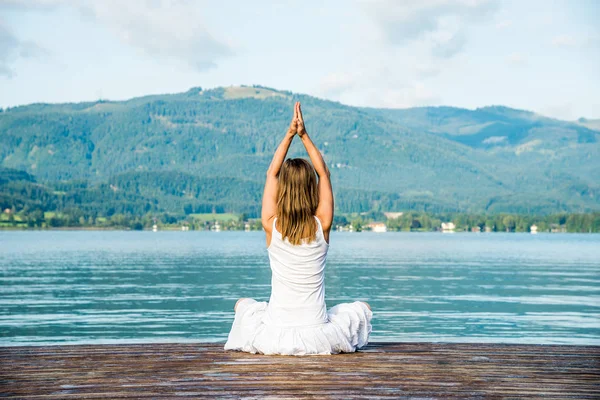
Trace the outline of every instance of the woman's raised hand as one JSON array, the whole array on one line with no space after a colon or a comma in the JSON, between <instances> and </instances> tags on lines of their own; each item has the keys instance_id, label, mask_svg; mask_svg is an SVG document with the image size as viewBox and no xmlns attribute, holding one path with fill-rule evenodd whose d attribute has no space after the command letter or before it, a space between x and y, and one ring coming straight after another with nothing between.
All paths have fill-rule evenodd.
<instances>
[{"instance_id":1,"label":"woman's raised hand","mask_svg":"<svg viewBox=\"0 0 600 400\"><path fill-rule=\"evenodd\" d=\"M297 131L298 136L302 137L306 132L302 113L301 108L300 102L296 102L295 111L295 115L297 119Z\"/></svg>"},{"instance_id":2,"label":"woman's raised hand","mask_svg":"<svg viewBox=\"0 0 600 400\"><path fill-rule=\"evenodd\" d=\"M288 129L287 135L293 136L297 134L301 137L306 133L306 131L302 114L300 102L296 102L294 108L294 113L293 118Z\"/></svg>"},{"instance_id":3,"label":"woman's raised hand","mask_svg":"<svg viewBox=\"0 0 600 400\"><path fill-rule=\"evenodd\" d=\"M297 115L298 110L299 102L296 102L294 110L294 114L288 130L287 135L292 136L293 136L297 134L298 126L298 113Z\"/></svg>"}]
</instances>

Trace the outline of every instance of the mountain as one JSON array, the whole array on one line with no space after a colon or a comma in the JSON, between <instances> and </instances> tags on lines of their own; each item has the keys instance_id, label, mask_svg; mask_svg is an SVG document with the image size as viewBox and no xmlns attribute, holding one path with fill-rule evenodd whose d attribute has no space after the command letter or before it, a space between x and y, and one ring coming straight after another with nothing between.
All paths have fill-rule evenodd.
<instances>
[{"instance_id":1,"label":"mountain","mask_svg":"<svg viewBox=\"0 0 600 400\"><path fill-rule=\"evenodd\" d=\"M583 124L586 122L593 126L593 120L581 120L577 124L549 118L528 111L518 110L500 106L491 106L470 110L448 107L430 107L406 109L373 109L371 113L394 120L416 131L427 131L474 148L491 149L512 152L539 152L543 150L553 152L562 145L569 143L596 143L600 136L600 132L589 128Z\"/></svg>"},{"instance_id":2,"label":"mountain","mask_svg":"<svg viewBox=\"0 0 600 400\"><path fill-rule=\"evenodd\" d=\"M0 165L35 177L35 185L47 187L49 193L77 193L76 198L92 202L94 198L129 196L137 208L157 207L180 212L209 207L232 211L255 213L259 207L264 175L273 154L289 123L295 101L302 101L308 131L330 166L338 210L342 211L393 210L415 209L433 211L547 213L563 211L592 211L600 209L600 143L600 132L577 123L556 120L525 111L499 107L486 107L474 110L445 107L398 109L357 108L305 95L258 86L210 89L193 88L184 93L147 96L120 102L104 101L68 104L35 104L7 109L0 113ZM292 145L290 156L306 156L300 142ZM56 189L69 183L63 181L78 181L76 188ZM11 185L33 185L25 179ZM63 205L79 203L54 194L63 198Z\"/></svg>"},{"instance_id":3,"label":"mountain","mask_svg":"<svg viewBox=\"0 0 600 400\"><path fill-rule=\"evenodd\" d=\"M593 130L600 131L600 119L591 119L581 118L576 121L577 123L586 127Z\"/></svg>"}]
</instances>

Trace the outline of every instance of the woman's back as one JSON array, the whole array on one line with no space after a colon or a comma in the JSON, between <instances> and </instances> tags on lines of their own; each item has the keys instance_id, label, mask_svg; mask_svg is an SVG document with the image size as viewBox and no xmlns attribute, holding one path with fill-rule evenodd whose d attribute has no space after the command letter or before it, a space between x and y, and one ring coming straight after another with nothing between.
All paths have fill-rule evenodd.
<instances>
[{"instance_id":1,"label":"woman's back","mask_svg":"<svg viewBox=\"0 0 600 400\"><path fill-rule=\"evenodd\" d=\"M315 215L318 227L315 240L309 243L304 243L300 245L291 245L287 239L283 239L281 234L276 227L277 218L274 218L272 239L268 251L272 273L272 288L268 311L263 321L267 324L281 326L300 326L321 324L327 322L327 317L325 301L324 274L328 249L329 246L325 239L321 223Z\"/></svg>"}]
</instances>

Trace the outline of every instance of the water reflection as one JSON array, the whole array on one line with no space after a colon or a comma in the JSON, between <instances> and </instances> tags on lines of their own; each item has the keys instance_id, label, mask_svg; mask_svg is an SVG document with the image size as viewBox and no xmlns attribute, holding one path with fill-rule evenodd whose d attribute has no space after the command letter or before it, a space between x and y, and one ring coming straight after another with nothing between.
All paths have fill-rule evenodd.
<instances>
[{"instance_id":1,"label":"water reflection","mask_svg":"<svg viewBox=\"0 0 600 400\"><path fill-rule=\"evenodd\" d=\"M225 341L233 316L232 306L237 298L245 296L267 301L270 293L270 274L263 234L258 232L111 232L93 231L9 232L0 232L0 286L0 345L64 343L91 343L187 341ZM367 300L374 309L372 341L441 341L600 344L600 235L455 234L361 233L333 233L326 277L327 306L346 301Z\"/></svg>"}]
</instances>

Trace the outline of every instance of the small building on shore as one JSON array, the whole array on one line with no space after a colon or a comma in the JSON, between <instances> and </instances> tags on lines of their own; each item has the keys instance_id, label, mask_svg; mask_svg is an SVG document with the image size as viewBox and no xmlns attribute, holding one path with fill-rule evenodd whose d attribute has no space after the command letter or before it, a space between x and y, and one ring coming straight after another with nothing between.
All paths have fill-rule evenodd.
<instances>
[{"instance_id":1,"label":"small building on shore","mask_svg":"<svg viewBox=\"0 0 600 400\"><path fill-rule=\"evenodd\" d=\"M442 232L454 232L454 231L456 227L454 223L453 222L449 222L447 223L442 222L441 224Z\"/></svg>"},{"instance_id":2,"label":"small building on shore","mask_svg":"<svg viewBox=\"0 0 600 400\"><path fill-rule=\"evenodd\" d=\"M380 233L387 232L387 228L384 222L372 222L367 225L370 229L371 231Z\"/></svg>"},{"instance_id":3,"label":"small building on shore","mask_svg":"<svg viewBox=\"0 0 600 400\"><path fill-rule=\"evenodd\" d=\"M537 234L538 232L538 228L535 224L530 226L530 233L533 234Z\"/></svg>"}]
</instances>

